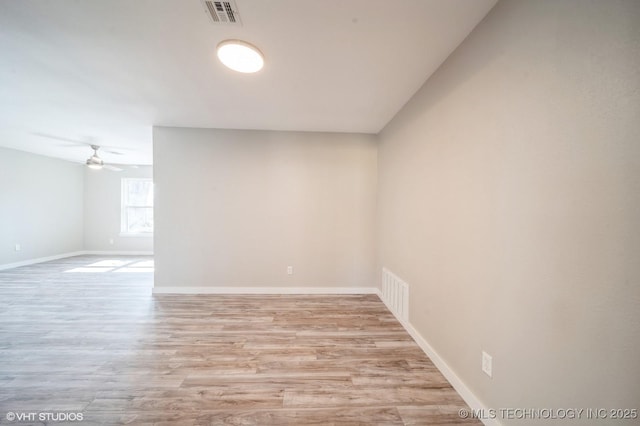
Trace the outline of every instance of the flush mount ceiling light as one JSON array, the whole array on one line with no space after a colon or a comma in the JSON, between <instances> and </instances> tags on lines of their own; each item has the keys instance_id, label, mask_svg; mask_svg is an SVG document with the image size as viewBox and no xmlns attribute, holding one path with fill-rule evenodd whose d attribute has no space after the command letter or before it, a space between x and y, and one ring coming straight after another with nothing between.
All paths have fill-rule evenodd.
<instances>
[{"instance_id":1,"label":"flush mount ceiling light","mask_svg":"<svg viewBox=\"0 0 640 426\"><path fill-rule=\"evenodd\" d=\"M217 45L217 55L219 59L224 65L233 70L243 73L253 73L262 69L264 65L264 57L258 48L246 42L239 40L226 40Z\"/></svg>"}]
</instances>

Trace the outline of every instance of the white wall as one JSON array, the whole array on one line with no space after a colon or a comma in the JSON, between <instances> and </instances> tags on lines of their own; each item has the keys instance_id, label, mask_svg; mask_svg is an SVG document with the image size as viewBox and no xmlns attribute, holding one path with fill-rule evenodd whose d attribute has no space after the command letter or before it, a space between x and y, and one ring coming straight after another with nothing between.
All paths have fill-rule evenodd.
<instances>
[{"instance_id":1,"label":"white wall","mask_svg":"<svg viewBox=\"0 0 640 426\"><path fill-rule=\"evenodd\" d=\"M449 365L489 407L584 407L637 408L640 400L640 31L640 1L586 1L576 0L512 1L502 0L381 133L379 155L379 266L385 266L410 283L410 321ZM481 352L483 348L493 356L493 379L481 373ZM579 424L620 423L610 420Z\"/></svg>"},{"instance_id":2,"label":"white wall","mask_svg":"<svg viewBox=\"0 0 640 426\"><path fill-rule=\"evenodd\" d=\"M369 135L172 128L156 127L154 131L154 177L156 193L155 228L156 286L197 286L370 287L376 284L374 276L374 227L376 184L376 139ZM294 266L294 275L285 274L288 265Z\"/></svg>"},{"instance_id":3,"label":"white wall","mask_svg":"<svg viewBox=\"0 0 640 426\"><path fill-rule=\"evenodd\" d=\"M121 178L152 178L152 166L139 166L135 168L123 165L123 171L116 172L105 169L93 170L85 167L84 178L85 182L84 189L84 249L88 251L146 252L153 252L153 236L121 236Z\"/></svg>"},{"instance_id":4,"label":"white wall","mask_svg":"<svg viewBox=\"0 0 640 426\"><path fill-rule=\"evenodd\" d=\"M12 264L32 259L59 255L79 251L83 249L83 165L9 149L0 148L0 265ZM15 244L20 244L21 250L15 252Z\"/></svg>"}]
</instances>

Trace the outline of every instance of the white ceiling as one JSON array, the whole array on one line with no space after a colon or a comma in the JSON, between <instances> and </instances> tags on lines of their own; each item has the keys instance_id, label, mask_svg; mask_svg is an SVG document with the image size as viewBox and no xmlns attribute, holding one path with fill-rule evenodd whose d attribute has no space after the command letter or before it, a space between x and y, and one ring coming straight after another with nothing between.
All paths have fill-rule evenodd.
<instances>
[{"instance_id":1,"label":"white ceiling","mask_svg":"<svg viewBox=\"0 0 640 426\"><path fill-rule=\"evenodd\" d=\"M243 26L213 26L199 0L0 0L0 146L81 162L90 155L90 148L69 141L90 142L109 147L125 155L102 154L106 161L128 164L151 164L152 125L199 127L378 133L495 4L496 0L236 0ZM255 75L242 75L226 69L215 58L215 47L222 39L240 38L258 46L266 56L266 67Z\"/></svg>"}]
</instances>

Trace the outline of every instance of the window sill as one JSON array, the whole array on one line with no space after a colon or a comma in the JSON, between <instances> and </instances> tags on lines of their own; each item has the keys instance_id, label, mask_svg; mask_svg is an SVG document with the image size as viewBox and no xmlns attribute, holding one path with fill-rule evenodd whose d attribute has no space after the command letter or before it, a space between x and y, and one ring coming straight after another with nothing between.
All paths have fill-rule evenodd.
<instances>
[{"instance_id":1,"label":"window sill","mask_svg":"<svg viewBox=\"0 0 640 426\"><path fill-rule=\"evenodd\" d=\"M124 237L136 237L151 238L153 237L153 233L131 233L121 232L119 235L119 236Z\"/></svg>"}]
</instances>

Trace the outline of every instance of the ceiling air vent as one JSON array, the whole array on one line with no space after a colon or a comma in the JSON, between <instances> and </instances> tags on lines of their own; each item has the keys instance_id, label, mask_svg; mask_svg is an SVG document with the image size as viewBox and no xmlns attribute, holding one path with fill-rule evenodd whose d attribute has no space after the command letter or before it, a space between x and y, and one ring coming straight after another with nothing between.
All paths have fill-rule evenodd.
<instances>
[{"instance_id":1,"label":"ceiling air vent","mask_svg":"<svg viewBox=\"0 0 640 426\"><path fill-rule=\"evenodd\" d=\"M214 25L241 25L240 17L236 6L234 0L222 1L201 0L206 12Z\"/></svg>"}]
</instances>

